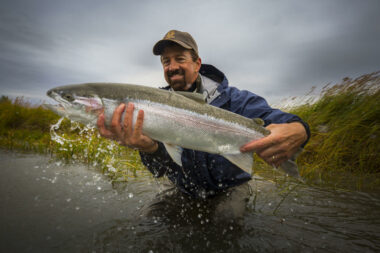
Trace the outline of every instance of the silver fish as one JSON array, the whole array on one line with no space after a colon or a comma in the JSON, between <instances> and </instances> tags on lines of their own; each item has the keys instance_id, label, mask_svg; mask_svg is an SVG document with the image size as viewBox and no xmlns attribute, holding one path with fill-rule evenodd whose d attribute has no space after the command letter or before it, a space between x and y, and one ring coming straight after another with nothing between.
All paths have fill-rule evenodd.
<instances>
[{"instance_id":1,"label":"silver fish","mask_svg":"<svg viewBox=\"0 0 380 253\"><path fill-rule=\"evenodd\" d=\"M45 105L50 109L60 115L85 124L95 126L100 112L104 111L106 125L109 125L115 108L122 103L132 102L135 106L133 124L135 124L138 110L144 110L143 134L164 144L169 154L176 163L181 165L181 147L221 155L246 172L251 173L253 162L253 154L248 152L244 153L240 152L240 147L253 140L261 139L271 132L263 127L263 121L259 119L250 119L223 109L207 104L201 94L186 92L176 92L138 85L111 83L87 83L85 84L70 85L54 88L48 91L47 95L56 100L60 105ZM299 178L299 172L294 160L288 160L281 167L287 174Z\"/></svg>"}]
</instances>

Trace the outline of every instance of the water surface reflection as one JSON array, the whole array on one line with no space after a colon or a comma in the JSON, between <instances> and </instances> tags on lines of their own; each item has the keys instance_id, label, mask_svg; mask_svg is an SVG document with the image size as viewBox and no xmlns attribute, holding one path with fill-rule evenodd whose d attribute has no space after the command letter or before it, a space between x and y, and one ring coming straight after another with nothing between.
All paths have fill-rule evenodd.
<instances>
[{"instance_id":1,"label":"water surface reflection","mask_svg":"<svg viewBox=\"0 0 380 253\"><path fill-rule=\"evenodd\" d=\"M0 155L0 166L2 173L0 184L1 238L1 252L173 252L256 252L279 251L324 252L342 252L346 251L375 252L380 250L380 199L377 194L337 191L297 184L293 182L275 183L271 181L258 178L251 182L253 193L248 204L248 211L242 220L232 222L228 221L208 219L203 206L195 204L192 212L178 208L179 215L170 215L162 217L140 217L141 209L148 205L163 188L162 182L158 183L147 174L131 180L127 183L112 184L109 180L94 169L81 165L64 165L45 156L13 153L2 151Z\"/></svg>"}]
</instances>

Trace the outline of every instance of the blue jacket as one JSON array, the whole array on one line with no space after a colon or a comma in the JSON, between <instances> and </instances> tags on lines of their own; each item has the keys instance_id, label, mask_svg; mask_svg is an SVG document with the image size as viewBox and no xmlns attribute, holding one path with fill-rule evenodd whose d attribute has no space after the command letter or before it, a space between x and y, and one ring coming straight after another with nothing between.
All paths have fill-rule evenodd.
<instances>
[{"instance_id":1,"label":"blue jacket","mask_svg":"<svg viewBox=\"0 0 380 253\"><path fill-rule=\"evenodd\" d=\"M250 180L251 176L230 162L222 156L188 149L184 149L181 157L182 163L182 167L173 162L162 143L159 143L159 149L153 154L148 154L140 152L141 159L144 165L152 172L155 177L160 177L165 175L183 192L188 194L196 198L212 196L230 187L239 185ZM309 137L310 133L308 125L295 115L283 112L280 110L271 108L263 98L245 90L240 90L234 87L228 87L228 81L223 73L211 65L202 64L200 74L209 78L219 83L217 90L221 94L209 104L241 115L250 118L262 118L267 126L272 123L279 123L300 122L304 125Z\"/></svg>"}]
</instances>

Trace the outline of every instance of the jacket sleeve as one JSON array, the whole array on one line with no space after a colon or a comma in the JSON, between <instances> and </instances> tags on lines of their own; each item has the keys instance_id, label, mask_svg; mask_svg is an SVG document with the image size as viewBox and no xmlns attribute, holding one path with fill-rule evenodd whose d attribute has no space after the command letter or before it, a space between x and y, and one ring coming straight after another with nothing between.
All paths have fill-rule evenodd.
<instances>
[{"instance_id":1,"label":"jacket sleeve","mask_svg":"<svg viewBox=\"0 0 380 253\"><path fill-rule=\"evenodd\" d=\"M142 162L148 169L156 178L161 177L167 173L169 171L171 171L175 169L177 165L176 165L167 152L164 146L161 142L158 142L158 148L156 152L151 154L149 153L139 152L141 159Z\"/></svg>"},{"instance_id":2,"label":"jacket sleeve","mask_svg":"<svg viewBox=\"0 0 380 253\"><path fill-rule=\"evenodd\" d=\"M231 88L230 94L231 100L231 110L239 114L249 118L260 118L264 120L266 126L273 123L283 123L300 122L304 127L308 136L307 140L303 143L302 147L304 147L308 141L310 137L310 129L307 123L302 120L301 118L296 115L289 113L284 112L278 109L275 109L269 106L265 99L257 95L245 90L241 91L235 88Z\"/></svg>"}]
</instances>

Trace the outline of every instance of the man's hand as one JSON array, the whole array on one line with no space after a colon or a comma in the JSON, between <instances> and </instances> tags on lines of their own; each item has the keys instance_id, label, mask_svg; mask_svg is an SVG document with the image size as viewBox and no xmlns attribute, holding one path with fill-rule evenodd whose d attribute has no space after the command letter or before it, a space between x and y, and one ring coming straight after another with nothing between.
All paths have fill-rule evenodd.
<instances>
[{"instance_id":1,"label":"man's hand","mask_svg":"<svg viewBox=\"0 0 380 253\"><path fill-rule=\"evenodd\" d=\"M304 127L301 123L297 122L291 122L293 123L275 124L271 124L265 128L271 131L271 134L259 140L253 141L248 143L241 147L241 152L245 152L252 151L256 152L261 158L269 164L278 167L284 162L288 160L292 155L296 153L301 145L307 140L307 135L306 131Z\"/></svg>"},{"instance_id":2,"label":"man's hand","mask_svg":"<svg viewBox=\"0 0 380 253\"><path fill-rule=\"evenodd\" d=\"M97 125L99 129L101 136L118 141L122 145L137 149L143 152L150 153L154 153L158 148L158 143L150 138L142 134L142 129L144 117L144 111L140 110L138 114L135 126L133 127L133 117L134 105L130 102L127 107L127 109L125 104L119 105L115 110L112 117L110 129L105 128L105 122L104 113L101 113L98 118ZM125 116L123 121L121 123L122 116L125 110L126 110Z\"/></svg>"}]
</instances>

